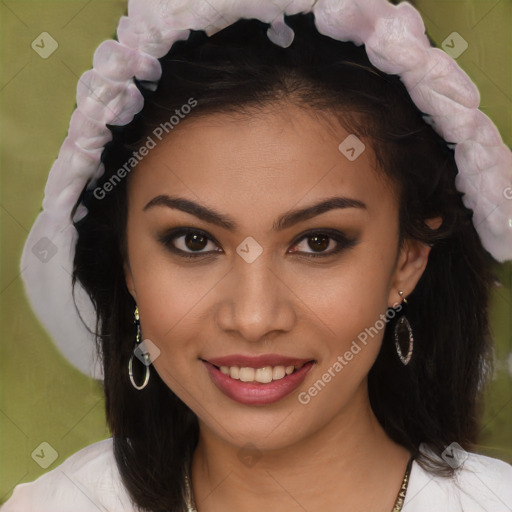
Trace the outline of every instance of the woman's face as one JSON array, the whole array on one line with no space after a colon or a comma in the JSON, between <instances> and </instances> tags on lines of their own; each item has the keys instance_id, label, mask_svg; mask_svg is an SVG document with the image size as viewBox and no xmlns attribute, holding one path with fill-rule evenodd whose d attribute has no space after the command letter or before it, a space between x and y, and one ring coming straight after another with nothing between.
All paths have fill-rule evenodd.
<instances>
[{"instance_id":1,"label":"woman's face","mask_svg":"<svg viewBox=\"0 0 512 512\"><path fill-rule=\"evenodd\" d=\"M409 295L425 267L428 248L410 243L398 250L398 205L392 187L376 169L375 156L367 141L365 146L342 128L291 104L282 109L271 107L253 117L216 114L185 120L149 152L129 178L127 233L128 259L125 268L127 284L139 307L142 336L161 351L152 364L165 383L197 414L202 428L239 447L249 442L263 449L283 448L312 434L344 415L367 407L366 377L380 350L386 309L401 301L398 289ZM289 376L285 367L303 365Z\"/></svg>"}]
</instances>

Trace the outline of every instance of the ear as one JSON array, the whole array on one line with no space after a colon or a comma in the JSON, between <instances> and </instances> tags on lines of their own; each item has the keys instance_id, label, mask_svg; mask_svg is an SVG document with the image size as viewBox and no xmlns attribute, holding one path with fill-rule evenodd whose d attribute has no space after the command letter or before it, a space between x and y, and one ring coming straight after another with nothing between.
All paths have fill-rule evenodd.
<instances>
[{"instance_id":1,"label":"ear","mask_svg":"<svg viewBox=\"0 0 512 512\"><path fill-rule=\"evenodd\" d=\"M392 307L402 301L399 291L403 292L404 298L411 294L421 277L427 265L431 246L417 240L410 239L406 239L403 244L397 257L397 261L394 273L391 280L388 301L388 307ZM442 218L438 217L426 221L427 225L432 229L438 229L442 222Z\"/></svg>"},{"instance_id":2,"label":"ear","mask_svg":"<svg viewBox=\"0 0 512 512\"><path fill-rule=\"evenodd\" d=\"M136 302L137 301L136 296L136 292L135 290L133 277L129 263L125 261L123 265L124 272L126 284L128 290Z\"/></svg>"}]
</instances>

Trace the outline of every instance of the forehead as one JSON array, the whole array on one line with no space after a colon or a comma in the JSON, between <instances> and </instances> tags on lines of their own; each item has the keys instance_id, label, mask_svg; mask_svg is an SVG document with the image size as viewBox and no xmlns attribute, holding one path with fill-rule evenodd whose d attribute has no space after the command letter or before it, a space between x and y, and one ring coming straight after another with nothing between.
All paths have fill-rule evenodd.
<instances>
[{"instance_id":1,"label":"forehead","mask_svg":"<svg viewBox=\"0 0 512 512\"><path fill-rule=\"evenodd\" d=\"M280 107L271 107L242 115L222 113L202 115L184 120L160 141L153 136L155 145L130 175L129 199L142 207L156 195L166 193L183 196L207 204L230 204L236 211L251 208L282 210L303 203L309 203L329 196L340 195L361 200L367 204L369 210L387 205L393 209L394 199L393 188L377 164L374 151L368 141L360 139L345 128L334 118L290 104Z\"/></svg>"}]
</instances>

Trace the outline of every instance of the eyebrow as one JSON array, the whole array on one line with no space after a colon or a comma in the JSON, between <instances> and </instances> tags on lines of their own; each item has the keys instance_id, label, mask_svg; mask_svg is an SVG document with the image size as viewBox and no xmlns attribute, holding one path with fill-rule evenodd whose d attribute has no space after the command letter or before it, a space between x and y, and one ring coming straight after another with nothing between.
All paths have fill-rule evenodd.
<instances>
[{"instance_id":1,"label":"eyebrow","mask_svg":"<svg viewBox=\"0 0 512 512\"><path fill-rule=\"evenodd\" d=\"M238 226L235 220L226 214L222 214L210 208L184 198L171 196L163 194L157 196L148 202L143 209L144 212L154 207L161 206L179 210L195 216L200 219L232 231L238 230ZM280 217L273 223L273 231L281 231L301 222L331 210L352 208L367 209L366 204L357 199L345 197L332 197L309 206L302 209L291 210Z\"/></svg>"}]
</instances>

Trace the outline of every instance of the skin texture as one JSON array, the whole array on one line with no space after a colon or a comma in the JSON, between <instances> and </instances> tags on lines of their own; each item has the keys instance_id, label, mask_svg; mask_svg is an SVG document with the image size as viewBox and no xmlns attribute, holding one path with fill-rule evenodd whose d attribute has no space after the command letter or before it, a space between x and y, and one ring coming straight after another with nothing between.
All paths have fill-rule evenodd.
<instances>
[{"instance_id":1,"label":"skin texture","mask_svg":"<svg viewBox=\"0 0 512 512\"><path fill-rule=\"evenodd\" d=\"M185 120L147 155L129 178L128 197L126 283L139 308L143 339L150 339L162 352L152 365L167 385L198 415L201 436L193 459L191 479L199 512L229 510L317 511L362 510L389 512L396 498L410 453L387 437L370 409L366 377L378 354L383 334L381 330L306 406L297 400L298 393L308 389L349 347L358 334L374 324L388 307L401 302L399 290L407 297L415 287L427 263L429 247L409 240L398 250L398 201L393 187L379 171L369 142L365 140L366 150L354 161L349 161L337 148L350 133L337 123L290 103L282 108L272 105L251 117L215 113ZM201 360L232 354L256 355L274 353L317 361L300 388L276 403L260 406L244 405L229 399L214 386ZM275 219L287 212L335 196L343 196L365 202L366 208L333 209L278 232L271 230ZM239 227L233 231L207 222L187 213L161 205L144 209L147 203L160 194L183 197L231 217ZM338 230L357 241L334 255L308 259L307 254L316 254L303 232L323 229ZM168 242L185 251L216 252L191 260L176 255L158 239L176 226L200 229L210 237L201 246L185 245L185 235ZM250 235L264 250L253 263L247 263L235 250ZM319 252L329 253L338 245L331 237ZM240 456L250 450L257 462L246 465Z\"/></svg>"}]
</instances>

